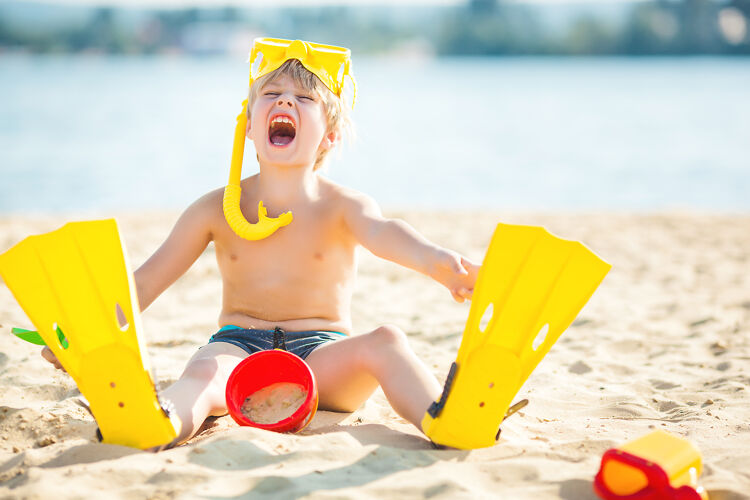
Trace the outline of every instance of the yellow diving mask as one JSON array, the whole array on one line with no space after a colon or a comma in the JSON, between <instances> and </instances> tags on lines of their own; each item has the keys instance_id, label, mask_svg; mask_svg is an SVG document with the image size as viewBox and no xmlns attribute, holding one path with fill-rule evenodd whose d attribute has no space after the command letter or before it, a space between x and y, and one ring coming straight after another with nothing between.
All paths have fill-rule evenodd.
<instances>
[{"instance_id":1,"label":"yellow diving mask","mask_svg":"<svg viewBox=\"0 0 750 500\"><path fill-rule=\"evenodd\" d=\"M269 38L256 38L250 54L250 86L259 78L276 70L287 60L296 59L323 82L327 88L347 104L353 107L356 97L356 83L351 72L351 51L345 48L296 40L288 40ZM234 232L241 237L250 240L258 240L268 237L281 227L289 224L293 218L291 212L286 212L275 218L268 217L266 208L260 200L258 208L258 222L254 224L249 223L242 214L240 208L241 189L240 185L247 121L247 111L248 101L244 100L242 112L238 115L234 138L229 180L224 192L223 209L226 220Z\"/></svg>"}]
</instances>

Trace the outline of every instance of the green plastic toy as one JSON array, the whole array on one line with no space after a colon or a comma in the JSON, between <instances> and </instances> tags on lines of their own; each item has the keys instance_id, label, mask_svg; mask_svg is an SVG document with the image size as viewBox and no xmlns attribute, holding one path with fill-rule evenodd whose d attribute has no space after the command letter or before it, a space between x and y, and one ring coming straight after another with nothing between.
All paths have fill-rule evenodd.
<instances>
[{"instance_id":1,"label":"green plastic toy","mask_svg":"<svg viewBox=\"0 0 750 500\"><path fill-rule=\"evenodd\" d=\"M20 328L12 328L11 332L19 338L36 345L46 346L45 342L37 331L28 330ZM68 349L68 342L61 329L57 326L56 330L60 343L64 349Z\"/></svg>"}]
</instances>

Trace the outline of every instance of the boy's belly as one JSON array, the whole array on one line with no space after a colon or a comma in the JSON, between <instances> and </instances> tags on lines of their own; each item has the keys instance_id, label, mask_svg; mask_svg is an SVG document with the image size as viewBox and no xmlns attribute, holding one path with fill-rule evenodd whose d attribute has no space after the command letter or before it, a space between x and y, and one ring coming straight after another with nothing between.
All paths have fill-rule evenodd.
<instances>
[{"instance_id":1,"label":"boy's belly","mask_svg":"<svg viewBox=\"0 0 750 500\"><path fill-rule=\"evenodd\" d=\"M219 321L220 326L233 325L245 328L268 329L279 327L288 331L299 331L318 330L337 331L348 334L351 332L351 316L350 311L353 286L353 279L320 275L287 277L289 276L261 277L256 274L252 279L247 276L239 280L227 277L224 281L223 306Z\"/></svg>"}]
</instances>

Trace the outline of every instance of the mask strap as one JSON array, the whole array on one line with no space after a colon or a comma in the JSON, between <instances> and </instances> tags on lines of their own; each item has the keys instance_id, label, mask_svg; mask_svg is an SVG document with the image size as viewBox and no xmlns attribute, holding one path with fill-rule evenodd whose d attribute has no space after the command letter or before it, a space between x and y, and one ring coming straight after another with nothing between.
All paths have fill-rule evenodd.
<instances>
[{"instance_id":1,"label":"mask strap","mask_svg":"<svg viewBox=\"0 0 750 500\"><path fill-rule=\"evenodd\" d=\"M351 70L351 60L346 60L345 64L342 65L339 72L340 92L340 96L344 102L344 105L349 106L350 110L354 108L356 101L357 85Z\"/></svg>"},{"instance_id":2,"label":"mask strap","mask_svg":"<svg viewBox=\"0 0 750 500\"><path fill-rule=\"evenodd\" d=\"M342 91L342 96L343 98L346 90L346 96L345 105L347 105L352 109L355 107L357 95L357 87L355 77L351 74L347 74L345 78L349 78L349 85L345 85Z\"/></svg>"}]
</instances>

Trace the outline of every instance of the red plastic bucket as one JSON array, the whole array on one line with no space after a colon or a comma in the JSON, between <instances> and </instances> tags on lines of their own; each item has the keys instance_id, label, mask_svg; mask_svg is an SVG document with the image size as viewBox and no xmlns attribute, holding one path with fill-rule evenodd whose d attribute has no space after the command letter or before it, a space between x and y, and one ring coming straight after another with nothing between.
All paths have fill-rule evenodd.
<instances>
[{"instance_id":1,"label":"red plastic bucket","mask_svg":"<svg viewBox=\"0 0 750 500\"><path fill-rule=\"evenodd\" d=\"M254 353L239 363L230 375L226 387L226 402L229 413L239 425L256 427L277 432L298 432L308 425L317 410L318 402L318 391L314 375L310 368L300 357L282 350L270 350ZM306 397L301 406L290 416L274 423L256 423L242 413L241 408L247 397L259 390L276 383L291 383L300 385L306 392Z\"/></svg>"}]
</instances>

